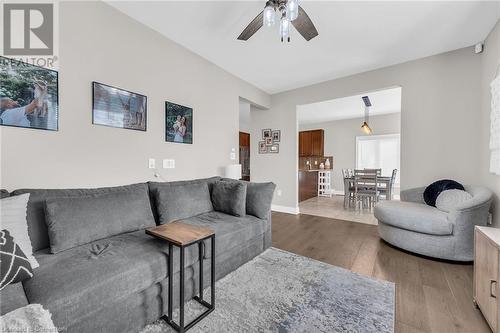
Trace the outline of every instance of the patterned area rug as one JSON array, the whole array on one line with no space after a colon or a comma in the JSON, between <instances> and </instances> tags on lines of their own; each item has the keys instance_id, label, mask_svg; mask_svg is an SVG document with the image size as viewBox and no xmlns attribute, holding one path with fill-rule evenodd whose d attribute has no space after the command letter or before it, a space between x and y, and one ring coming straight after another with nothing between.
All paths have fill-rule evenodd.
<instances>
[{"instance_id":1,"label":"patterned area rug","mask_svg":"<svg viewBox=\"0 0 500 333\"><path fill-rule=\"evenodd\" d=\"M274 248L270 248L260 255L220 280L216 284L216 309L188 332L352 332L394 332L395 287L393 283L377 280L354 273L344 269ZM141 333L175 332L171 327L160 320L145 328ZM187 304L186 316L187 322L201 310L197 302L192 301ZM207 292L206 300L210 297Z\"/></svg>"}]
</instances>

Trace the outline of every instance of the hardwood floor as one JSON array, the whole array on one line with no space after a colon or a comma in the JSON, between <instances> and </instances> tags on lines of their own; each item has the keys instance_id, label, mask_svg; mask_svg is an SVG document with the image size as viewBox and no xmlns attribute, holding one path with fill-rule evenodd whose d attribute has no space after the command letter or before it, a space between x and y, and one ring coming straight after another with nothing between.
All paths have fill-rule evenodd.
<instances>
[{"instance_id":1,"label":"hardwood floor","mask_svg":"<svg viewBox=\"0 0 500 333\"><path fill-rule=\"evenodd\" d=\"M464 332L470 333L483 332L491 332L481 313L473 306L472 297L473 270L471 264L457 264L429 259L407 253L388 245L379 238L376 226L302 214L294 215L273 212L272 219L273 246L285 250L380 279L391 281L396 284L396 332L427 332L431 333Z\"/></svg>"}]
</instances>

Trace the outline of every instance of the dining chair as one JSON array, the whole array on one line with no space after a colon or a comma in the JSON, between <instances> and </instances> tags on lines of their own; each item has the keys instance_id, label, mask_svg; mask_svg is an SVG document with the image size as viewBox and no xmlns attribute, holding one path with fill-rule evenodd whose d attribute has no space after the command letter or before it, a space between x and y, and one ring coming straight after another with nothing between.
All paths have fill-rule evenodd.
<instances>
[{"instance_id":1,"label":"dining chair","mask_svg":"<svg viewBox=\"0 0 500 333\"><path fill-rule=\"evenodd\" d=\"M388 187L383 187L379 188L380 194L383 195L386 200L392 200L393 198L393 192L394 186L396 179L398 169L393 169L392 173L391 178L388 184L386 186Z\"/></svg>"},{"instance_id":2,"label":"dining chair","mask_svg":"<svg viewBox=\"0 0 500 333\"><path fill-rule=\"evenodd\" d=\"M365 168L362 170L368 171L372 171L377 173L377 177L378 175L380 178L382 171L382 169L380 168L375 169L373 168Z\"/></svg>"},{"instance_id":3,"label":"dining chair","mask_svg":"<svg viewBox=\"0 0 500 333\"><path fill-rule=\"evenodd\" d=\"M355 207L357 208L358 204L361 204L361 208L368 205L368 208L373 208L372 207L379 199L378 175L378 171L374 169L368 169L364 170L354 170L354 195Z\"/></svg>"},{"instance_id":4,"label":"dining chair","mask_svg":"<svg viewBox=\"0 0 500 333\"><path fill-rule=\"evenodd\" d=\"M349 208L353 202L354 204L354 191L352 175L352 169L342 169L342 173L344 182L344 206L345 210L349 205Z\"/></svg>"}]
</instances>

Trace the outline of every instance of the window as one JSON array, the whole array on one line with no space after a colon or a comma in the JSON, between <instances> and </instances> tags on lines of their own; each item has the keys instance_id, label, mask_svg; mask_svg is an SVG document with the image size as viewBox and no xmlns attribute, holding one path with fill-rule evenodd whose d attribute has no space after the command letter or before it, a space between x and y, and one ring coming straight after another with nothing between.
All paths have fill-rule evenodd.
<instances>
[{"instance_id":1,"label":"window","mask_svg":"<svg viewBox=\"0 0 500 333\"><path fill-rule=\"evenodd\" d=\"M400 179L400 134L392 134L388 135L382 135L360 136L356 137L356 169L382 169L382 176L391 176L393 169L398 169L395 187L399 187Z\"/></svg>"}]
</instances>

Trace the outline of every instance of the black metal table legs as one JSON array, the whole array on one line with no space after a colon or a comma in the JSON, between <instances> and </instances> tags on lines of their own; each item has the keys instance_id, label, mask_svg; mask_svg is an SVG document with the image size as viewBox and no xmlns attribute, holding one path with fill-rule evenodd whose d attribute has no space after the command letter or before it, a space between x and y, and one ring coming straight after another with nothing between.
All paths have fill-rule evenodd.
<instances>
[{"instance_id":1,"label":"black metal table legs","mask_svg":"<svg viewBox=\"0 0 500 333\"><path fill-rule=\"evenodd\" d=\"M172 318L173 298L173 244L169 242L169 248L168 269L169 273L168 290L168 315L161 317L179 333L183 333L191 328L215 309L215 234L196 242L199 248L199 295L195 296L193 299L197 301L202 305L207 308L203 313L186 325L184 322L184 298L185 276L185 246L179 246L180 250L180 287L179 324L175 323ZM211 298L209 303L203 299L203 274L204 240L208 239L209 237L211 241Z\"/></svg>"}]
</instances>

